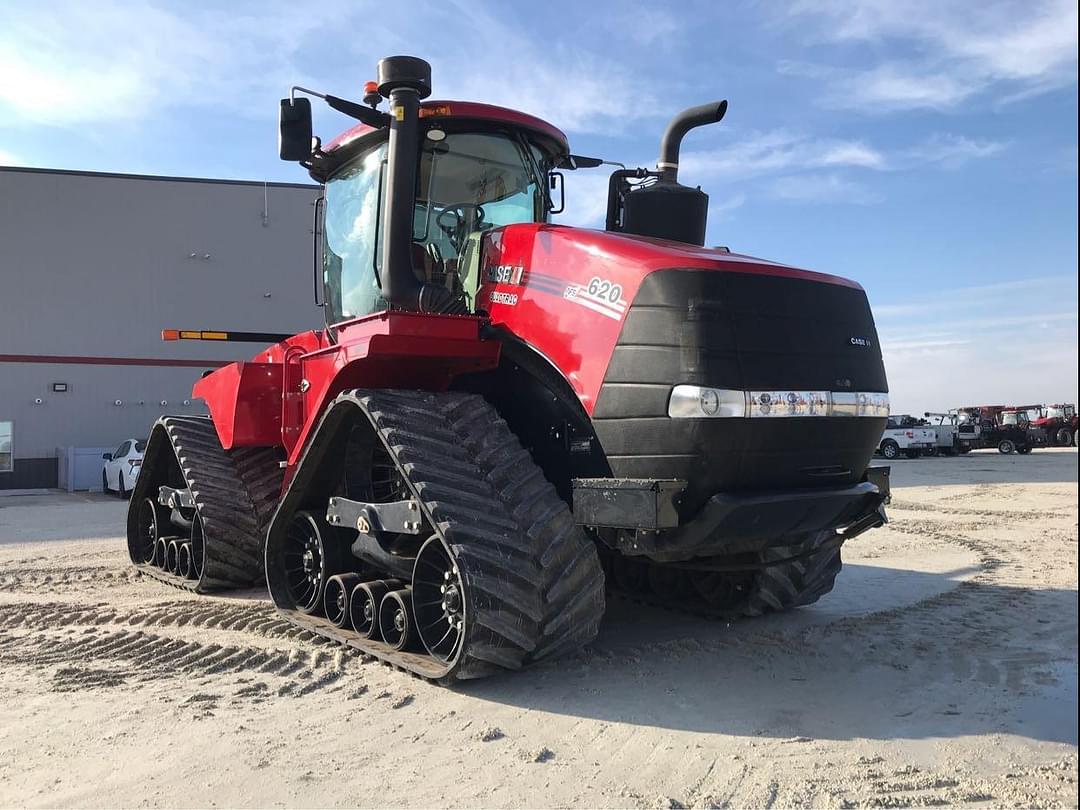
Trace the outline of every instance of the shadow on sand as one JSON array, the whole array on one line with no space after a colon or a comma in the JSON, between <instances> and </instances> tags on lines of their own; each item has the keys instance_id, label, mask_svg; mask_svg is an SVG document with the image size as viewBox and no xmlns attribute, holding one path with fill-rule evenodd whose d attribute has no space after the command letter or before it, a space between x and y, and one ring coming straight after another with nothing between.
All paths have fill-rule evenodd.
<instances>
[{"instance_id":1,"label":"shadow on sand","mask_svg":"<svg viewBox=\"0 0 1080 810\"><path fill-rule=\"evenodd\" d=\"M781 615L732 623L714 622L612 599L599 637L589 650L575 657L504 677L462 685L461 690L485 700L618 723L780 739L929 738L968 734L1011 733L1045 741L1077 743L1077 592L987 586L966 581L971 570L932 573L862 565L847 565L834 592L817 605Z\"/></svg>"}]
</instances>

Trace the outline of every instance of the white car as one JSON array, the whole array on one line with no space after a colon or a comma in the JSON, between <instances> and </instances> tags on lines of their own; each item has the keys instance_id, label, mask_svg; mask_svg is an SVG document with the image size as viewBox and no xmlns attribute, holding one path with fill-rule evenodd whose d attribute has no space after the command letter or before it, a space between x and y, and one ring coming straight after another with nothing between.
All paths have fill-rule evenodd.
<instances>
[{"instance_id":1,"label":"white car","mask_svg":"<svg viewBox=\"0 0 1080 810\"><path fill-rule=\"evenodd\" d=\"M102 473L103 492L115 491L121 497L128 495L133 488L142 464L145 445L144 440L128 439L121 444L115 452L103 454L104 463Z\"/></svg>"}]
</instances>

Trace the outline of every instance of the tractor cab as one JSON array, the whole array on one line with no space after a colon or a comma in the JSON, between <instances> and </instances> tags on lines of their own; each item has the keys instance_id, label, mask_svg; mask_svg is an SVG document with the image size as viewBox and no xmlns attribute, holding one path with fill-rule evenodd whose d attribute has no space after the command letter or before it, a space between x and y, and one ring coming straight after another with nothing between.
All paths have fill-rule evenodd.
<instances>
[{"instance_id":1,"label":"tractor cab","mask_svg":"<svg viewBox=\"0 0 1080 810\"><path fill-rule=\"evenodd\" d=\"M430 93L430 68L421 60L402 57L380 62L380 81L368 83L363 105L297 87L282 103L279 152L284 159L296 159L326 188L316 210L316 288L322 288L329 326L392 308L434 313L461 314L474 311L479 279L479 245L482 234L510 224L547 222L554 209L549 188L561 186L552 172L569 154L565 134L546 122L520 112L484 104L450 101L422 101ZM310 103L296 92L317 96L361 123L324 145L311 135ZM381 100L389 100L390 113L376 109Z\"/></svg>"},{"instance_id":2,"label":"tractor cab","mask_svg":"<svg viewBox=\"0 0 1080 810\"><path fill-rule=\"evenodd\" d=\"M426 119L419 145L416 193L411 212L411 263L417 281L445 288L455 311L472 311L478 284L479 236L494 228L518 223L547 222L551 205L545 182L555 157L551 149L522 131L492 126L488 123ZM381 222L387 166L386 132L372 134L341 148L341 162L326 178L320 233L321 273L329 323L336 323L388 308L381 284Z\"/></svg>"}]
</instances>

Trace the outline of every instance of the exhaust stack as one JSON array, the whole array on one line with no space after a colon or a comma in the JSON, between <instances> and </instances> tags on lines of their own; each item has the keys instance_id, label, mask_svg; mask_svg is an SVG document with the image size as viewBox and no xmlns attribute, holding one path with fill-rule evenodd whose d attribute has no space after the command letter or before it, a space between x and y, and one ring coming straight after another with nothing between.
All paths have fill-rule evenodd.
<instances>
[{"instance_id":1,"label":"exhaust stack","mask_svg":"<svg viewBox=\"0 0 1080 810\"><path fill-rule=\"evenodd\" d=\"M381 246L381 266L380 281L383 297L393 306L409 311L442 312L451 302L450 292L443 286L424 282L418 278L413 265L412 242L419 148L419 118L420 102L431 94L431 67L425 60L409 56L392 56L378 62L378 93L389 100L390 111L387 161L388 175L383 203L384 223Z\"/></svg>"},{"instance_id":2,"label":"exhaust stack","mask_svg":"<svg viewBox=\"0 0 1080 810\"><path fill-rule=\"evenodd\" d=\"M692 129L721 121L726 113L728 105L726 99L686 109L675 116L669 124L661 140L660 156L657 162L661 182L677 183L681 143L685 135Z\"/></svg>"},{"instance_id":3,"label":"exhaust stack","mask_svg":"<svg viewBox=\"0 0 1080 810\"><path fill-rule=\"evenodd\" d=\"M681 144L685 135L692 129L720 121L726 113L728 104L726 100L689 108L676 115L669 124L662 138L657 171L635 170L621 170L613 173L609 187L607 229L614 231L698 245L704 244L707 223L708 195L698 188L691 188L678 183L678 174ZM633 187L626 181L631 178L644 179L651 177L657 180L651 185Z\"/></svg>"}]
</instances>

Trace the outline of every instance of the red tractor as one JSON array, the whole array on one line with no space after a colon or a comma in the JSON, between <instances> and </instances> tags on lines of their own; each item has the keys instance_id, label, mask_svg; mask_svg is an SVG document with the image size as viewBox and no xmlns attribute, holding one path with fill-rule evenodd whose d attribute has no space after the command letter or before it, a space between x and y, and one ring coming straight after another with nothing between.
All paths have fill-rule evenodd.
<instances>
[{"instance_id":1,"label":"red tractor","mask_svg":"<svg viewBox=\"0 0 1080 810\"><path fill-rule=\"evenodd\" d=\"M128 550L139 571L199 592L265 583L279 611L298 625L438 682L481 676L575 650L596 636L609 590L656 603L723 617L760 614L812 603L833 588L843 542L884 523L889 469L868 466L888 414L887 384L871 310L859 284L704 246L708 197L678 182L679 144L690 129L721 120L727 102L703 105L678 114L664 134L657 170L618 170L611 178L605 231L550 225L562 199L562 172L598 166L602 161L572 155L562 131L530 115L482 104L427 99L431 67L419 58L384 58L362 104L297 88L281 104L279 155L298 162L325 188L316 210L317 290L326 313L326 329L288 336L216 333L214 339L273 339L273 346L199 379L193 393L206 401L212 418L162 417L153 427L128 516ZM325 145L312 136L310 102L299 93L317 96L361 123Z\"/></svg>"},{"instance_id":2,"label":"red tractor","mask_svg":"<svg viewBox=\"0 0 1080 810\"><path fill-rule=\"evenodd\" d=\"M995 447L1003 454L1019 453L1023 455L1029 454L1034 447L1047 444L1045 432L1033 424L1031 414L1036 413L1041 406L1033 405L1015 406L965 406L955 411L958 417L958 434L961 440L969 442L975 447Z\"/></svg>"},{"instance_id":3,"label":"red tractor","mask_svg":"<svg viewBox=\"0 0 1080 810\"><path fill-rule=\"evenodd\" d=\"M1074 404L1037 405L1038 416L1031 421L1032 426L1043 430L1047 438L1047 442L1052 446L1069 446L1075 444L1078 424L1078 418Z\"/></svg>"}]
</instances>

